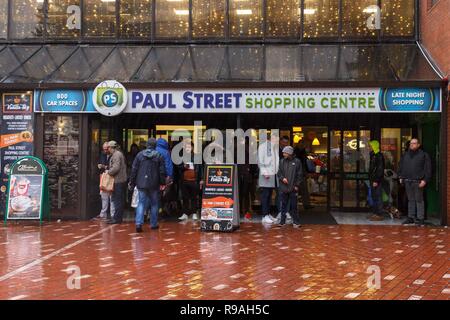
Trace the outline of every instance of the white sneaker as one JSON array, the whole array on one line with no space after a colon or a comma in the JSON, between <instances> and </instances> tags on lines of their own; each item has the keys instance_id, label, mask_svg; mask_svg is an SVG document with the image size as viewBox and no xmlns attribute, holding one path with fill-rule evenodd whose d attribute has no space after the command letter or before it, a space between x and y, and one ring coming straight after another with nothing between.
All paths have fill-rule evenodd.
<instances>
[{"instance_id":1,"label":"white sneaker","mask_svg":"<svg viewBox=\"0 0 450 320\"><path fill-rule=\"evenodd\" d=\"M194 220L198 220L198 215L196 214L192 214L191 219Z\"/></svg>"},{"instance_id":2,"label":"white sneaker","mask_svg":"<svg viewBox=\"0 0 450 320\"><path fill-rule=\"evenodd\" d=\"M271 224L273 223L272 219L268 216L270 215L266 215L262 220L262 223Z\"/></svg>"},{"instance_id":3,"label":"white sneaker","mask_svg":"<svg viewBox=\"0 0 450 320\"><path fill-rule=\"evenodd\" d=\"M188 220L189 218L187 214L183 214L182 216L177 219L181 220Z\"/></svg>"},{"instance_id":4,"label":"white sneaker","mask_svg":"<svg viewBox=\"0 0 450 320\"><path fill-rule=\"evenodd\" d=\"M277 222L278 220L278 215L277 217L273 217L273 216L269 214L270 215L268 215L270 219L274 222ZM280 217L281 217L281 216L279 213Z\"/></svg>"},{"instance_id":5,"label":"white sneaker","mask_svg":"<svg viewBox=\"0 0 450 320\"><path fill-rule=\"evenodd\" d=\"M293 220L290 214L288 213L286 213L286 223L288 224L292 224L293 222Z\"/></svg>"}]
</instances>

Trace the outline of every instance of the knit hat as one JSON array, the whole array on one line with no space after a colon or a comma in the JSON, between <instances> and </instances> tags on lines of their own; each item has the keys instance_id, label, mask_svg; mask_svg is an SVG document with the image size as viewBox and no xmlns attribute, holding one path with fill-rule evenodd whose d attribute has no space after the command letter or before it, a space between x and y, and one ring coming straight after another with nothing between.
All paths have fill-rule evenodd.
<instances>
[{"instance_id":1,"label":"knit hat","mask_svg":"<svg viewBox=\"0 0 450 320\"><path fill-rule=\"evenodd\" d=\"M282 152L291 155L294 153L294 149L290 146L287 146L283 148Z\"/></svg>"},{"instance_id":2,"label":"knit hat","mask_svg":"<svg viewBox=\"0 0 450 320\"><path fill-rule=\"evenodd\" d=\"M157 140L154 138L149 138L147 142L147 148L155 149L153 148L155 148L157 144Z\"/></svg>"}]
</instances>

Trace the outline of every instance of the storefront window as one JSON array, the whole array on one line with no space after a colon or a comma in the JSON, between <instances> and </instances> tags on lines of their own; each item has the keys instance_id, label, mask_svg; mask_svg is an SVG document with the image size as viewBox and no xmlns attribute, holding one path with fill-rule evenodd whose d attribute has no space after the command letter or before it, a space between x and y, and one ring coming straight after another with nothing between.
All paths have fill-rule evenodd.
<instances>
[{"instance_id":1,"label":"storefront window","mask_svg":"<svg viewBox=\"0 0 450 320\"><path fill-rule=\"evenodd\" d=\"M267 0L267 28L266 32L268 36L279 37L297 37L299 33L300 29L300 0Z\"/></svg>"},{"instance_id":2,"label":"storefront window","mask_svg":"<svg viewBox=\"0 0 450 320\"><path fill-rule=\"evenodd\" d=\"M189 30L189 0L156 0L156 37L161 38L187 38Z\"/></svg>"},{"instance_id":3,"label":"storefront window","mask_svg":"<svg viewBox=\"0 0 450 320\"><path fill-rule=\"evenodd\" d=\"M0 39L5 39L7 38L7 34L8 10L8 0L0 0Z\"/></svg>"},{"instance_id":4,"label":"storefront window","mask_svg":"<svg viewBox=\"0 0 450 320\"><path fill-rule=\"evenodd\" d=\"M343 152L344 160L343 158L344 166L344 172L357 172L358 150L358 146L357 131L343 131Z\"/></svg>"},{"instance_id":5,"label":"storefront window","mask_svg":"<svg viewBox=\"0 0 450 320\"><path fill-rule=\"evenodd\" d=\"M44 17L43 10L44 0L10 0L12 9L10 36L13 39L18 39L37 38L42 36L44 25Z\"/></svg>"},{"instance_id":6,"label":"storefront window","mask_svg":"<svg viewBox=\"0 0 450 320\"><path fill-rule=\"evenodd\" d=\"M84 34L89 37L111 37L115 35L116 27L116 4L115 0L84 0L84 10L83 14L84 26Z\"/></svg>"},{"instance_id":7,"label":"storefront window","mask_svg":"<svg viewBox=\"0 0 450 320\"><path fill-rule=\"evenodd\" d=\"M193 38L218 37L224 37L224 31L225 19L226 15L225 8L226 5L224 0L214 0L210 1L198 0L192 0L193 32Z\"/></svg>"},{"instance_id":8,"label":"storefront window","mask_svg":"<svg viewBox=\"0 0 450 320\"><path fill-rule=\"evenodd\" d=\"M391 0L387 1L382 1L382 8L381 6L382 15L381 22L384 35L391 36L413 36L414 32L414 1L410 0Z\"/></svg>"},{"instance_id":9,"label":"storefront window","mask_svg":"<svg viewBox=\"0 0 450 320\"><path fill-rule=\"evenodd\" d=\"M334 37L338 36L339 7L339 0L305 0L304 15L304 37L307 38L330 37Z\"/></svg>"},{"instance_id":10,"label":"storefront window","mask_svg":"<svg viewBox=\"0 0 450 320\"><path fill-rule=\"evenodd\" d=\"M377 10L377 0L361 0L357 1L353 0L343 0L342 36L347 37L359 37L376 36L376 29L371 30L368 26L368 20L372 14L376 14Z\"/></svg>"},{"instance_id":11,"label":"storefront window","mask_svg":"<svg viewBox=\"0 0 450 320\"><path fill-rule=\"evenodd\" d=\"M152 0L120 0L120 31L121 37L130 38L136 37L140 37L151 38Z\"/></svg>"},{"instance_id":12,"label":"storefront window","mask_svg":"<svg viewBox=\"0 0 450 320\"><path fill-rule=\"evenodd\" d=\"M47 28L47 32L50 37L78 37L80 34L80 30L81 28L79 19L81 18L80 4L80 0L53 0L48 2L48 11Z\"/></svg>"},{"instance_id":13,"label":"storefront window","mask_svg":"<svg viewBox=\"0 0 450 320\"><path fill-rule=\"evenodd\" d=\"M230 19L230 33L231 37L261 37L263 34L263 27L262 29L263 21L263 0L250 0L246 1L234 0L229 0L230 12L229 11Z\"/></svg>"},{"instance_id":14,"label":"storefront window","mask_svg":"<svg viewBox=\"0 0 450 320\"><path fill-rule=\"evenodd\" d=\"M401 154L405 151L406 147L406 143L412 138L412 130L409 128L381 128L381 150L384 156L385 160L385 168L390 169L396 171L398 170L398 164L400 160Z\"/></svg>"},{"instance_id":15,"label":"storefront window","mask_svg":"<svg viewBox=\"0 0 450 320\"><path fill-rule=\"evenodd\" d=\"M79 151L79 116L56 116L50 115L45 117L44 152L44 161L48 169L48 179L50 194L51 212L64 216L73 217L77 215L78 201L78 191Z\"/></svg>"}]
</instances>

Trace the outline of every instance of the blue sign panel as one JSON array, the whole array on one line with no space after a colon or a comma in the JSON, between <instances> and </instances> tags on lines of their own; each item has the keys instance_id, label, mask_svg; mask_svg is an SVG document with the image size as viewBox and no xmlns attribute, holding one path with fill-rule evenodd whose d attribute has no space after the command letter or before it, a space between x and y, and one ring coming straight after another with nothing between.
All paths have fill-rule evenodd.
<instances>
[{"instance_id":1,"label":"blue sign panel","mask_svg":"<svg viewBox=\"0 0 450 320\"><path fill-rule=\"evenodd\" d=\"M39 90L35 92L35 112L55 112L62 113L66 112L70 113L87 112L97 112L92 102L92 90L69 90L63 89L61 90Z\"/></svg>"},{"instance_id":2,"label":"blue sign panel","mask_svg":"<svg viewBox=\"0 0 450 320\"><path fill-rule=\"evenodd\" d=\"M380 110L385 111L415 112L427 112L431 111L440 112L440 89L420 88L391 88L389 89L382 89L380 92Z\"/></svg>"}]
</instances>

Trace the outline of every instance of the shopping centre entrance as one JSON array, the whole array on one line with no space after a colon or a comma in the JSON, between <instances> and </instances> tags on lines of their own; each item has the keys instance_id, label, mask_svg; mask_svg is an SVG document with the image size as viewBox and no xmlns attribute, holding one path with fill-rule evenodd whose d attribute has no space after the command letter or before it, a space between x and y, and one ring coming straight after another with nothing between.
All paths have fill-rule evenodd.
<instances>
[{"instance_id":1,"label":"shopping centre entrance","mask_svg":"<svg viewBox=\"0 0 450 320\"><path fill-rule=\"evenodd\" d=\"M213 117L209 114L125 114L112 118L95 115L90 115L88 120L91 140L89 147L89 185L98 186L98 176L95 169L103 141L114 139L120 143L126 155L129 168L136 151L144 148L148 137L165 138L172 147L181 137L173 134L176 129L184 129L194 134L194 121L201 121L203 131L212 128L221 130L241 128L245 131L254 128L255 136L259 129L278 129L280 136L288 136L290 145L297 151L304 151L307 158L307 174L306 185L309 197L308 203L315 208L305 211L302 205L303 197L299 196L299 211L312 217L311 222L332 221L329 217L324 218L323 214L331 215L335 212L346 212L366 216L369 209L368 179L369 153L368 141L372 139L379 140L386 164L384 188L384 199L386 206L397 208L402 212L406 212L405 196L396 176L400 158L406 147L408 141L414 136L423 139L423 147L431 156L433 163L433 179L426 191L428 217L439 217L439 201L440 183L438 179L439 139L440 116L415 114L374 114L277 114L276 116L268 114L223 114ZM256 213L260 212L259 195L257 188L257 174L250 183L251 187L252 210ZM93 187L89 196L90 217L97 213L98 199L98 191ZM175 216L181 213L174 211L167 214Z\"/></svg>"}]
</instances>

